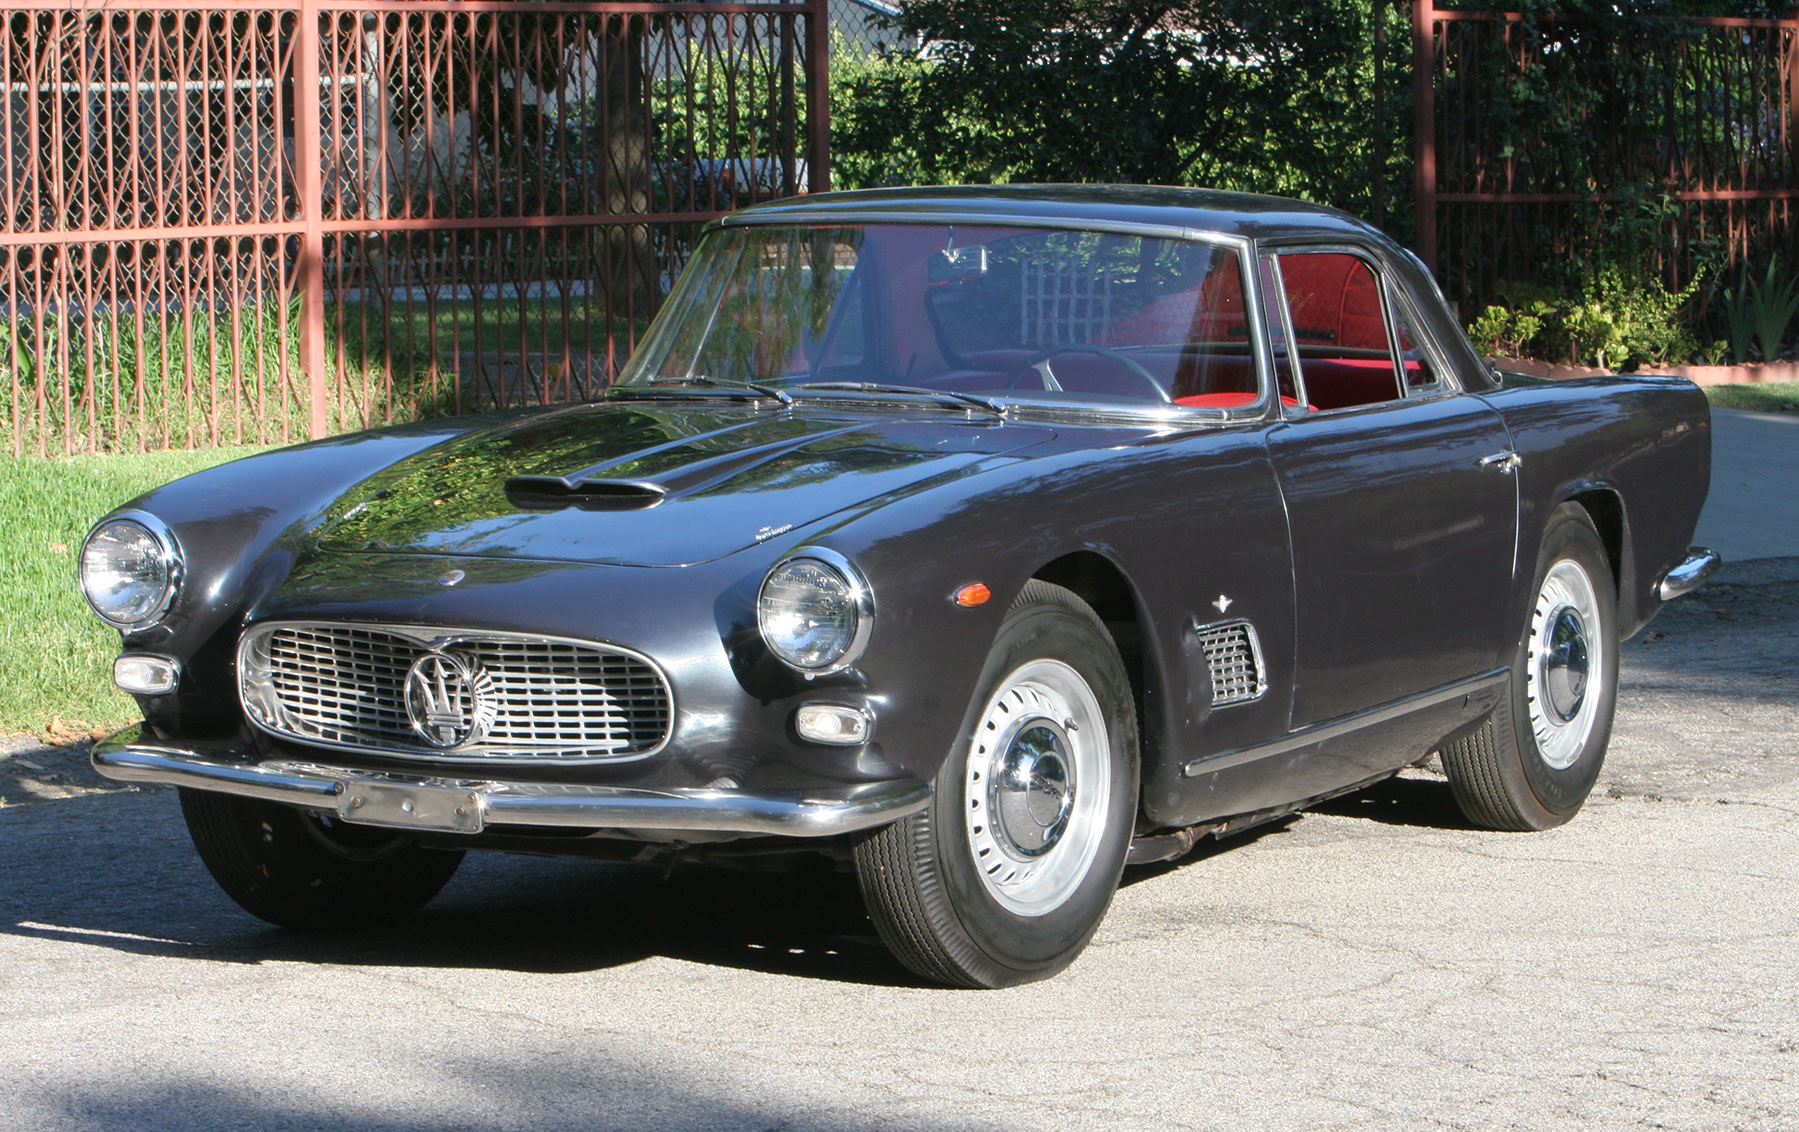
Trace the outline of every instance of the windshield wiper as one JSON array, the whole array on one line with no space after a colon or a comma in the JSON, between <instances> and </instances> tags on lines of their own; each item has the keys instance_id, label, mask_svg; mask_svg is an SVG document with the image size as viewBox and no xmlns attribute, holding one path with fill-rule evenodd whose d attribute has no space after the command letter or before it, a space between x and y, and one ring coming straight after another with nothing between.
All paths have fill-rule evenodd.
<instances>
[{"instance_id":1,"label":"windshield wiper","mask_svg":"<svg viewBox=\"0 0 1799 1132\"><path fill-rule=\"evenodd\" d=\"M956 391L887 383L859 381L830 381L806 383L793 387L801 391L836 391L884 394L897 394L902 396L928 398L950 407L976 406L1003 416L1005 408L997 402L977 395Z\"/></svg>"},{"instance_id":2,"label":"windshield wiper","mask_svg":"<svg viewBox=\"0 0 1799 1132\"><path fill-rule=\"evenodd\" d=\"M786 391L760 383L721 382L708 376L695 374L682 377L653 377L641 385L614 386L613 390L623 397L641 395L630 391L654 387L674 387L701 388L731 396L742 397L746 394L754 394L757 399L772 398L784 406L792 405L794 398Z\"/></svg>"}]
</instances>

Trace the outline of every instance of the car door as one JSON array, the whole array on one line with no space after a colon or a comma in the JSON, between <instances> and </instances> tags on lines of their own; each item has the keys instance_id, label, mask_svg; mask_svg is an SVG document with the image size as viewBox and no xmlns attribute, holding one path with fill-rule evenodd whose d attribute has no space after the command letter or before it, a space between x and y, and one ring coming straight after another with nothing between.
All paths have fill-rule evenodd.
<instances>
[{"instance_id":1,"label":"car door","mask_svg":"<svg viewBox=\"0 0 1799 1132\"><path fill-rule=\"evenodd\" d=\"M1385 748L1398 737L1373 725L1448 702L1459 712L1467 699L1445 694L1496 667L1515 631L1507 605L1515 554L1517 499L1511 443L1503 420L1483 400L1460 392L1433 347L1421 337L1409 297L1396 287L1373 254L1354 247L1282 249L1276 261L1280 293L1269 300L1286 304L1301 401L1269 435L1269 448L1288 510L1295 575L1296 667L1291 725L1297 732L1385 707L1363 727L1336 727L1335 749L1346 784L1426 752Z\"/></svg>"}]
</instances>

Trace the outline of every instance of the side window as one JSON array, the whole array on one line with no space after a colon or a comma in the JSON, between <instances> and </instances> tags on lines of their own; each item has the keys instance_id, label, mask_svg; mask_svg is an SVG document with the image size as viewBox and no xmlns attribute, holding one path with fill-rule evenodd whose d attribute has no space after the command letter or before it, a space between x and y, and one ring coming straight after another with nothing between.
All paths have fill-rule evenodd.
<instances>
[{"instance_id":1,"label":"side window","mask_svg":"<svg viewBox=\"0 0 1799 1132\"><path fill-rule=\"evenodd\" d=\"M1400 351L1400 361L1407 390L1423 390L1441 384L1442 377L1430 355L1424 350L1411 328L1409 315L1403 303L1394 298L1391 302L1396 336Z\"/></svg>"},{"instance_id":2,"label":"side window","mask_svg":"<svg viewBox=\"0 0 1799 1132\"><path fill-rule=\"evenodd\" d=\"M1293 252L1280 255L1281 275L1307 400L1316 409L1324 410L1396 400L1403 395L1388 333L1380 282L1368 263L1355 255L1339 252Z\"/></svg>"}]
</instances>

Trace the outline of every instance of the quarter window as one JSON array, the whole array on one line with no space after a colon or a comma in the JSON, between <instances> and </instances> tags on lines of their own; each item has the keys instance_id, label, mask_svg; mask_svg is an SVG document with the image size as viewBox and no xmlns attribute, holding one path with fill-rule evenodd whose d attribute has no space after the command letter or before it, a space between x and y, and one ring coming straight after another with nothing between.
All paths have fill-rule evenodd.
<instances>
[{"instance_id":1,"label":"quarter window","mask_svg":"<svg viewBox=\"0 0 1799 1132\"><path fill-rule=\"evenodd\" d=\"M1408 390L1421 390L1440 384L1441 376L1430 356L1422 347L1412 329L1411 320L1404 305L1397 301L1391 301L1395 330L1400 352L1400 360L1404 375L1405 384Z\"/></svg>"}]
</instances>

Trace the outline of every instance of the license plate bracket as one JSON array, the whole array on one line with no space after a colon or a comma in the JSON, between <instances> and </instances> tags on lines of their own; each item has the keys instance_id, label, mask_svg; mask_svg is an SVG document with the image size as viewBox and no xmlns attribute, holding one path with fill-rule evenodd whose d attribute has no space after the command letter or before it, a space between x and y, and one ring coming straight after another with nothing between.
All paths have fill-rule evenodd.
<instances>
[{"instance_id":1,"label":"license plate bracket","mask_svg":"<svg viewBox=\"0 0 1799 1132\"><path fill-rule=\"evenodd\" d=\"M442 785L364 778L345 781L337 798L337 813L346 822L403 829L468 834L480 833L485 825L480 795L472 790Z\"/></svg>"}]
</instances>

